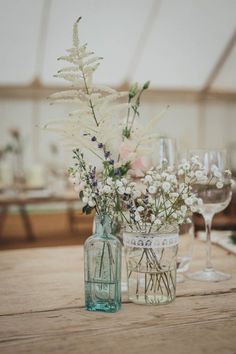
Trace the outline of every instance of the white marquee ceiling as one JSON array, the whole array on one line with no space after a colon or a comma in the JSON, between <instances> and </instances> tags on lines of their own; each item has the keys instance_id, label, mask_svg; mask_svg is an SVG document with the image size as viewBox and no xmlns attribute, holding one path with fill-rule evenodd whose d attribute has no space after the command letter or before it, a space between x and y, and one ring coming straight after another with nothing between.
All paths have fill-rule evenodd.
<instances>
[{"instance_id":1,"label":"white marquee ceiling","mask_svg":"<svg viewBox=\"0 0 236 354\"><path fill-rule=\"evenodd\" d=\"M211 72L236 29L236 0L0 0L0 41L1 47L0 64L0 85L20 85L30 83L38 73L43 84L48 85L59 83L53 76L60 67L55 58L64 54L65 48L69 48L71 44L71 37L72 25L76 18L81 15L83 19L80 26L82 41L89 43L89 47L97 53L105 58L103 63L97 73L96 80L101 83L119 86L125 81L144 81L151 79L152 87L163 88L192 89L199 90L204 87ZM236 48L234 47L219 74L213 84L214 88L220 90L236 91ZM44 45L39 41L44 30L46 34ZM44 17L44 23L42 32L42 21Z\"/></svg>"}]
</instances>

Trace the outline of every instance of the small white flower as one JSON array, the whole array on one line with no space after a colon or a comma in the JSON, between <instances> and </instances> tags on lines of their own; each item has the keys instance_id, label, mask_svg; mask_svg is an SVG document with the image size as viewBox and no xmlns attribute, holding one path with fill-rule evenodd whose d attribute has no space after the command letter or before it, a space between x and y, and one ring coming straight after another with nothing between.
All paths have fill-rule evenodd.
<instances>
[{"instance_id":1,"label":"small white flower","mask_svg":"<svg viewBox=\"0 0 236 354\"><path fill-rule=\"evenodd\" d=\"M137 221L137 222L141 220L141 218L139 214L137 212L135 215L135 221Z\"/></svg>"},{"instance_id":2,"label":"small white flower","mask_svg":"<svg viewBox=\"0 0 236 354\"><path fill-rule=\"evenodd\" d=\"M193 212L197 212L198 210L198 208L196 206L192 205L191 208L192 213Z\"/></svg>"},{"instance_id":3,"label":"small white flower","mask_svg":"<svg viewBox=\"0 0 236 354\"><path fill-rule=\"evenodd\" d=\"M130 194L131 193L131 189L132 188L128 187L125 189L125 193Z\"/></svg>"},{"instance_id":4,"label":"small white flower","mask_svg":"<svg viewBox=\"0 0 236 354\"><path fill-rule=\"evenodd\" d=\"M190 168L190 164L187 162L185 162L182 167L183 167L184 172L185 171L188 171Z\"/></svg>"},{"instance_id":5,"label":"small white flower","mask_svg":"<svg viewBox=\"0 0 236 354\"><path fill-rule=\"evenodd\" d=\"M126 185L128 182L126 178L122 178L121 181L123 184L124 185Z\"/></svg>"},{"instance_id":6,"label":"small white flower","mask_svg":"<svg viewBox=\"0 0 236 354\"><path fill-rule=\"evenodd\" d=\"M103 192L106 193L111 193L111 191L112 191L110 186L109 185L105 185L103 188Z\"/></svg>"},{"instance_id":7,"label":"small white flower","mask_svg":"<svg viewBox=\"0 0 236 354\"><path fill-rule=\"evenodd\" d=\"M185 214L186 214L187 210L187 206L186 205L182 205L181 208L180 208L182 213Z\"/></svg>"},{"instance_id":8,"label":"small white flower","mask_svg":"<svg viewBox=\"0 0 236 354\"><path fill-rule=\"evenodd\" d=\"M108 185L112 185L112 183L113 181L111 177L108 177L106 181L106 182Z\"/></svg>"},{"instance_id":9,"label":"small white flower","mask_svg":"<svg viewBox=\"0 0 236 354\"><path fill-rule=\"evenodd\" d=\"M231 176L232 175L231 171L227 169L227 170L224 171L226 175Z\"/></svg>"},{"instance_id":10,"label":"small white flower","mask_svg":"<svg viewBox=\"0 0 236 354\"><path fill-rule=\"evenodd\" d=\"M140 197L141 196L141 192L139 190L135 190L133 193L133 198L135 199Z\"/></svg>"},{"instance_id":11,"label":"small white flower","mask_svg":"<svg viewBox=\"0 0 236 354\"><path fill-rule=\"evenodd\" d=\"M162 172L161 175L162 178L166 179L168 176L169 175L165 172Z\"/></svg>"},{"instance_id":12,"label":"small white flower","mask_svg":"<svg viewBox=\"0 0 236 354\"><path fill-rule=\"evenodd\" d=\"M184 174L184 170L183 169L179 169L178 172L179 177L180 176Z\"/></svg>"},{"instance_id":13,"label":"small white flower","mask_svg":"<svg viewBox=\"0 0 236 354\"><path fill-rule=\"evenodd\" d=\"M168 182L163 182L162 186L162 190L163 188L164 192L168 192L170 190L171 186L172 185Z\"/></svg>"},{"instance_id":14,"label":"small white flower","mask_svg":"<svg viewBox=\"0 0 236 354\"><path fill-rule=\"evenodd\" d=\"M123 187L119 187L118 189L118 193L121 195L125 193L125 188Z\"/></svg>"},{"instance_id":15,"label":"small white flower","mask_svg":"<svg viewBox=\"0 0 236 354\"><path fill-rule=\"evenodd\" d=\"M148 200L149 204L154 205L155 203L155 199L150 196L149 196Z\"/></svg>"},{"instance_id":16,"label":"small white flower","mask_svg":"<svg viewBox=\"0 0 236 354\"><path fill-rule=\"evenodd\" d=\"M140 212L144 211L144 207L143 206L139 206L137 209L138 212Z\"/></svg>"},{"instance_id":17,"label":"small white flower","mask_svg":"<svg viewBox=\"0 0 236 354\"><path fill-rule=\"evenodd\" d=\"M159 213L160 218L161 217L165 217L166 214L164 210L160 212Z\"/></svg>"},{"instance_id":18,"label":"small white flower","mask_svg":"<svg viewBox=\"0 0 236 354\"><path fill-rule=\"evenodd\" d=\"M195 173L195 175L198 180L201 179L202 179L203 175L203 172L201 170L197 170Z\"/></svg>"},{"instance_id":19,"label":"small white flower","mask_svg":"<svg viewBox=\"0 0 236 354\"><path fill-rule=\"evenodd\" d=\"M191 197L187 197L184 201L187 206L191 206L193 203L193 198Z\"/></svg>"},{"instance_id":20,"label":"small white flower","mask_svg":"<svg viewBox=\"0 0 236 354\"><path fill-rule=\"evenodd\" d=\"M193 178L195 174L193 173L195 172L191 171L189 173L189 177L192 178Z\"/></svg>"},{"instance_id":21,"label":"small white flower","mask_svg":"<svg viewBox=\"0 0 236 354\"><path fill-rule=\"evenodd\" d=\"M157 190L156 187L152 186L151 185L148 189L148 192L151 194L155 194Z\"/></svg>"},{"instance_id":22,"label":"small white flower","mask_svg":"<svg viewBox=\"0 0 236 354\"><path fill-rule=\"evenodd\" d=\"M152 177L150 175L146 175L144 179L144 182L147 183L151 183L152 181Z\"/></svg>"},{"instance_id":23,"label":"small white flower","mask_svg":"<svg viewBox=\"0 0 236 354\"><path fill-rule=\"evenodd\" d=\"M219 189L223 188L224 185L222 181L219 181L216 183L216 187Z\"/></svg>"},{"instance_id":24,"label":"small white flower","mask_svg":"<svg viewBox=\"0 0 236 354\"><path fill-rule=\"evenodd\" d=\"M172 205L172 204L168 199L165 203L165 208L167 209L171 207Z\"/></svg>"},{"instance_id":25,"label":"small white flower","mask_svg":"<svg viewBox=\"0 0 236 354\"><path fill-rule=\"evenodd\" d=\"M90 207L94 207L95 205L95 201L94 200L90 200L89 199L88 204Z\"/></svg>"},{"instance_id":26,"label":"small white flower","mask_svg":"<svg viewBox=\"0 0 236 354\"><path fill-rule=\"evenodd\" d=\"M188 176L185 177L185 181L188 185L189 184L191 180L192 179Z\"/></svg>"},{"instance_id":27,"label":"small white flower","mask_svg":"<svg viewBox=\"0 0 236 354\"><path fill-rule=\"evenodd\" d=\"M199 157L195 155L196 156L192 156L191 158L191 162L194 164L199 164Z\"/></svg>"},{"instance_id":28,"label":"small white flower","mask_svg":"<svg viewBox=\"0 0 236 354\"><path fill-rule=\"evenodd\" d=\"M123 185L121 181L119 180L116 181L116 186L118 187L122 187Z\"/></svg>"},{"instance_id":29,"label":"small white flower","mask_svg":"<svg viewBox=\"0 0 236 354\"><path fill-rule=\"evenodd\" d=\"M171 182L172 183L176 183L177 181L176 176L174 175L170 175L167 180Z\"/></svg>"},{"instance_id":30,"label":"small white flower","mask_svg":"<svg viewBox=\"0 0 236 354\"><path fill-rule=\"evenodd\" d=\"M179 192L182 193L186 191L187 190L187 186L183 183L182 182L179 186Z\"/></svg>"},{"instance_id":31,"label":"small white flower","mask_svg":"<svg viewBox=\"0 0 236 354\"><path fill-rule=\"evenodd\" d=\"M90 191L89 193L88 189L87 189L83 191L83 195L85 196L89 196L90 195Z\"/></svg>"},{"instance_id":32,"label":"small white flower","mask_svg":"<svg viewBox=\"0 0 236 354\"><path fill-rule=\"evenodd\" d=\"M161 220L159 219L155 219L154 224L156 225L160 225L161 224Z\"/></svg>"}]
</instances>

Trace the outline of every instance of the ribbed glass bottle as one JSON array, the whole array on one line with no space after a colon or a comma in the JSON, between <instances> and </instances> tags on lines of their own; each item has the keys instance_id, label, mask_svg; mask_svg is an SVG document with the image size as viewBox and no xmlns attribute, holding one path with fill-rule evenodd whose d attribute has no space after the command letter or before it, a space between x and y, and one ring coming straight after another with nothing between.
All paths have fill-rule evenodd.
<instances>
[{"instance_id":1,"label":"ribbed glass bottle","mask_svg":"<svg viewBox=\"0 0 236 354\"><path fill-rule=\"evenodd\" d=\"M96 227L95 234L89 237L86 241L84 247L84 268L85 290L85 305L87 310L92 311L96 311L115 312L119 310L121 306L121 249L121 244L117 237L113 236L111 233L111 220L107 215L97 216L96 217Z\"/></svg>"}]
</instances>

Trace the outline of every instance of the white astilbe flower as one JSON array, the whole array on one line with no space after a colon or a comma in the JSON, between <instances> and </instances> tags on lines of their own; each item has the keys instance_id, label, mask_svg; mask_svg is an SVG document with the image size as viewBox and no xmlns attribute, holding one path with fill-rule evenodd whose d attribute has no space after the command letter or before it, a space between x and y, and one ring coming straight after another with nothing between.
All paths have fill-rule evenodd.
<instances>
[{"instance_id":1,"label":"white astilbe flower","mask_svg":"<svg viewBox=\"0 0 236 354\"><path fill-rule=\"evenodd\" d=\"M119 103L118 100L128 94L127 92L120 92L105 86L92 85L92 78L94 73L98 67L102 58L94 55L94 53L88 50L87 44L81 44L78 32L78 25L81 19L80 17L75 23L73 29L73 47L67 50L68 54L57 59L67 61L70 65L58 71L56 77L62 78L73 85L71 89L55 93L50 96L52 103L73 103L77 104L78 108L70 113L66 119L58 120L45 125L47 129L59 132L68 147L73 148L88 149L97 154L97 148L91 141L91 137L95 136L100 143L108 144L115 140L119 131L120 121L112 119L118 115L122 116L122 111L129 106L127 103Z\"/></svg>"}]
</instances>

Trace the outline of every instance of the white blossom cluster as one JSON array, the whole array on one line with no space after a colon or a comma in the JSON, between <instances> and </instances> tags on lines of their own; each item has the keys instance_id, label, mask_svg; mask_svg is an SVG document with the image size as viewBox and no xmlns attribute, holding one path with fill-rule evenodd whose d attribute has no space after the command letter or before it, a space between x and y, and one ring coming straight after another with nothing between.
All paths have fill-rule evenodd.
<instances>
[{"instance_id":1,"label":"white blossom cluster","mask_svg":"<svg viewBox=\"0 0 236 354\"><path fill-rule=\"evenodd\" d=\"M107 213L112 217L118 214L122 215L123 220L130 225L135 225L139 227L143 225L150 225L150 232L152 227L159 228L168 224L181 224L188 221L190 215L194 212L198 212L202 204L202 200L195 195L193 186L200 184L215 183L217 188L221 188L221 183L224 183L225 176L230 177L230 172L226 171L222 174L214 167L211 172L211 177L209 177L207 172L202 166L198 158L193 156L190 161L182 160L176 171L169 167L165 160L160 167L150 169L142 179L138 181L134 181L128 178L117 176L112 177L105 175L101 175L99 179L96 173L96 169L90 166L87 168L82 154L77 153L78 162L76 168L72 170L72 177L71 179L75 186L75 190L80 193L80 197L85 205L85 211L91 211L94 207L98 213Z\"/></svg>"},{"instance_id":2,"label":"white blossom cluster","mask_svg":"<svg viewBox=\"0 0 236 354\"><path fill-rule=\"evenodd\" d=\"M74 168L70 169L70 180L74 185L74 190L79 194L80 198L84 204L83 212L89 213L95 208L97 213L102 214L111 214L111 212L115 210L115 205L116 201L115 196L115 192L110 183L111 178L101 178L98 180L95 167L87 166L82 155L77 150L76 155L78 162Z\"/></svg>"},{"instance_id":3,"label":"white blossom cluster","mask_svg":"<svg viewBox=\"0 0 236 354\"><path fill-rule=\"evenodd\" d=\"M170 167L163 165L161 167L149 170L142 181L143 185L143 190L141 195L135 198L132 198L126 202L126 206L129 211L129 218L131 223L146 224L160 227L167 224L181 224L186 221L187 221L190 214L197 211L202 202L192 191L192 187L191 184L193 180L190 176L190 169L186 174L186 179L181 182ZM202 175L198 175L194 178L197 180L202 180ZM181 171L182 166L180 166Z\"/></svg>"}]
</instances>

